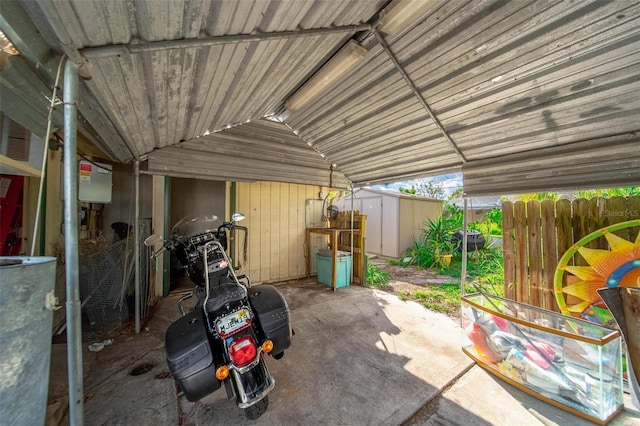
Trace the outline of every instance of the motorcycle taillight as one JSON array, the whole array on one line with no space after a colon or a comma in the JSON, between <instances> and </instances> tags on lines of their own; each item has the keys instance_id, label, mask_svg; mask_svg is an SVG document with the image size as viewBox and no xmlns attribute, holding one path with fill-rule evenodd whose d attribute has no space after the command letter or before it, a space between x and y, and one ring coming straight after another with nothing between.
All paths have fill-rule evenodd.
<instances>
[{"instance_id":1,"label":"motorcycle taillight","mask_svg":"<svg viewBox=\"0 0 640 426\"><path fill-rule=\"evenodd\" d=\"M250 336L244 336L234 341L231 345L229 351L230 356L234 364L239 367L242 367L249 364L256 359L257 351L254 339Z\"/></svg>"}]
</instances>

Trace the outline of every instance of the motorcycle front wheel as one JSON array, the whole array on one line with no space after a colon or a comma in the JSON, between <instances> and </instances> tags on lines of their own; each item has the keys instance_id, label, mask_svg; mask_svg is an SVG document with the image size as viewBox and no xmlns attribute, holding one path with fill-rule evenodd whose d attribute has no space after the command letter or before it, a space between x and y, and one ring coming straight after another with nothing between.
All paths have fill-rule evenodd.
<instances>
[{"instance_id":1,"label":"motorcycle front wheel","mask_svg":"<svg viewBox=\"0 0 640 426\"><path fill-rule=\"evenodd\" d=\"M268 395L256 403L248 407L243 409L245 416L250 420L255 420L265 413L268 407L269 401Z\"/></svg>"}]
</instances>

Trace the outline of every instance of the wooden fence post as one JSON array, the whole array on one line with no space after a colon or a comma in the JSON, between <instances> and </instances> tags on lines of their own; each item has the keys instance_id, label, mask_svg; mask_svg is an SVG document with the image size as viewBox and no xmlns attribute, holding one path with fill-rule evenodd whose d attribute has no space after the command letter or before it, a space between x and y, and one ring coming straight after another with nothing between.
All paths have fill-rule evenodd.
<instances>
[{"instance_id":1,"label":"wooden fence post","mask_svg":"<svg viewBox=\"0 0 640 426\"><path fill-rule=\"evenodd\" d=\"M587 200L583 198L575 199L572 203L572 216L573 238L574 243L589 234L589 204ZM574 257L574 261L575 265L584 266L588 264L578 252Z\"/></svg>"},{"instance_id":2,"label":"wooden fence post","mask_svg":"<svg viewBox=\"0 0 640 426\"><path fill-rule=\"evenodd\" d=\"M504 295L506 299L515 300L516 295L515 290L515 264L514 241L514 218L513 203L509 201L504 201L502 207L503 248L504 270Z\"/></svg>"},{"instance_id":3,"label":"wooden fence post","mask_svg":"<svg viewBox=\"0 0 640 426\"><path fill-rule=\"evenodd\" d=\"M617 196L607 199L607 205L605 210L605 214L607 218L608 225L611 225L622 222L627 221L627 214L629 211L627 207L627 203L624 197ZM624 228L613 233L625 239L629 239L629 228Z\"/></svg>"},{"instance_id":4,"label":"wooden fence post","mask_svg":"<svg viewBox=\"0 0 640 426\"><path fill-rule=\"evenodd\" d=\"M571 211L571 201L564 199L556 201L556 225L557 232L556 234L558 259L573 245L573 239Z\"/></svg>"},{"instance_id":5,"label":"wooden fence post","mask_svg":"<svg viewBox=\"0 0 640 426\"><path fill-rule=\"evenodd\" d=\"M596 197L588 200L589 206L589 233L591 233L607 226L605 213L606 201L603 197ZM608 243L606 238L600 237L589 243L587 247L594 249L608 249Z\"/></svg>"},{"instance_id":6,"label":"wooden fence post","mask_svg":"<svg viewBox=\"0 0 640 426\"><path fill-rule=\"evenodd\" d=\"M529 267L528 281L529 291L529 303L534 306L542 307L542 263L541 240L541 223L540 202L536 200L530 200L527 204L527 237L529 257L528 267Z\"/></svg>"},{"instance_id":7,"label":"wooden fence post","mask_svg":"<svg viewBox=\"0 0 640 426\"><path fill-rule=\"evenodd\" d=\"M514 204L514 218L515 250L516 256L515 260L516 274L516 301L524 303L529 303L528 284L528 257L527 244L526 221L526 206L524 202L517 200Z\"/></svg>"},{"instance_id":8,"label":"wooden fence post","mask_svg":"<svg viewBox=\"0 0 640 426\"><path fill-rule=\"evenodd\" d=\"M554 275L558 260L556 234L555 200L547 199L541 203L542 234L543 254L543 303L542 307L548 310L559 312L559 308L556 301L554 291Z\"/></svg>"}]
</instances>

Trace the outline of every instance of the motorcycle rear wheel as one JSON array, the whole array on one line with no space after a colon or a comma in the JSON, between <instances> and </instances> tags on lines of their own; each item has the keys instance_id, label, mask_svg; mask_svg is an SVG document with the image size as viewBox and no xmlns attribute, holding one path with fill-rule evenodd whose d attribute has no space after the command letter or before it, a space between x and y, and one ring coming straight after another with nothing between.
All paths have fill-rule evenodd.
<instances>
[{"instance_id":1,"label":"motorcycle rear wheel","mask_svg":"<svg viewBox=\"0 0 640 426\"><path fill-rule=\"evenodd\" d=\"M250 420L255 420L265 413L268 407L269 402L269 398L267 394L263 399L252 405L248 407L243 409L245 416Z\"/></svg>"}]
</instances>

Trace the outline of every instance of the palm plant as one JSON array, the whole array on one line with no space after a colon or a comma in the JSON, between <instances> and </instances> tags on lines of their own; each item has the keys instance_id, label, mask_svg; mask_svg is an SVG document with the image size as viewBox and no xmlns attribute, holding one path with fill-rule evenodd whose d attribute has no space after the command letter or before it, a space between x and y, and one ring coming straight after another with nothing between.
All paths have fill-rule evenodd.
<instances>
[{"instance_id":1,"label":"palm plant","mask_svg":"<svg viewBox=\"0 0 640 426\"><path fill-rule=\"evenodd\" d=\"M432 254L432 260L428 267L437 266L441 268L450 262L451 257L455 251L455 246L452 238L453 234L456 229L456 222L454 218L441 216L434 220L429 218L424 222L427 226L423 233L423 239L426 247ZM446 255L449 260L444 260Z\"/></svg>"}]
</instances>

